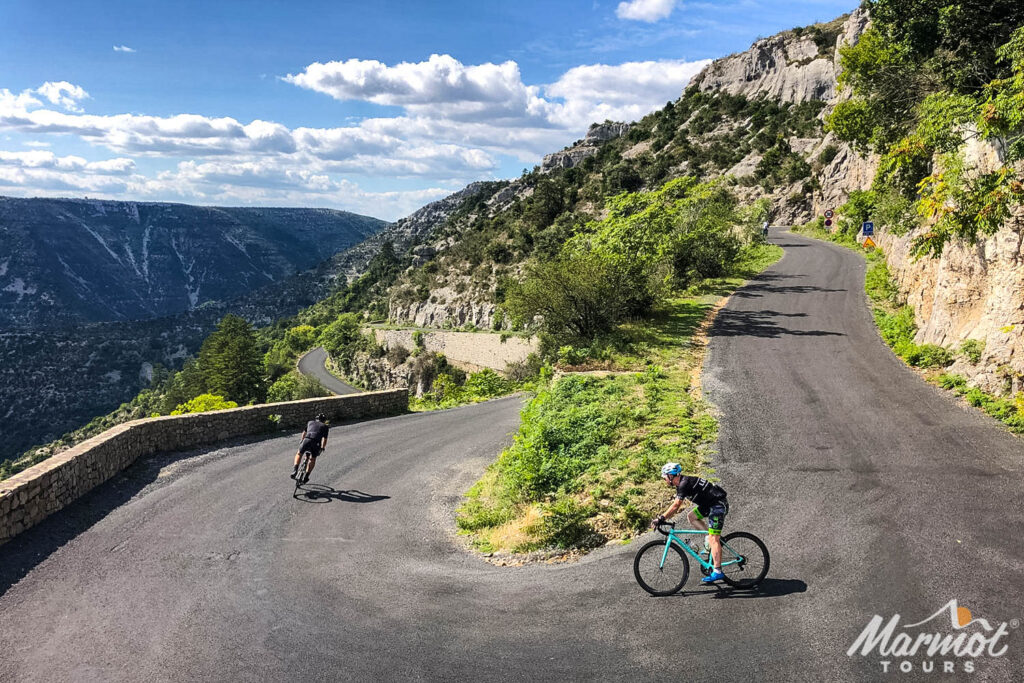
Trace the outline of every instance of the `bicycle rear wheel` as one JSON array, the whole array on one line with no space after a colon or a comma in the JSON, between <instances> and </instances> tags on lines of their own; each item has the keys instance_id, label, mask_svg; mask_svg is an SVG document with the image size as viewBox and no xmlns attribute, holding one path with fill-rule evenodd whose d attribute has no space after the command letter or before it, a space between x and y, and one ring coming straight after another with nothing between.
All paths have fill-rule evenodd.
<instances>
[{"instance_id":1,"label":"bicycle rear wheel","mask_svg":"<svg viewBox=\"0 0 1024 683\"><path fill-rule=\"evenodd\" d=\"M295 495L301 489L302 483L310 457L310 453L307 451L302 454L299 464L295 481Z\"/></svg>"},{"instance_id":2,"label":"bicycle rear wheel","mask_svg":"<svg viewBox=\"0 0 1024 683\"><path fill-rule=\"evenodd\" d=\"M673 543L665 554L665 541L654 540L648 543L637 552L634 561L634 575L639 585L650 594L657 596L665 596L674 594L682 588L688 578L689 564L684 552ZM661 562L664 555L664 563Z\"/></svg>"},{"instance_id":3,"label":"bicycle rear wheel","mask_svg":"<svg viewBox=\"0 0 1024 683\"><path fill-rule=\"evenodd\" d=\"M747 532L734 532L722 537L722 568L725 582L736 588L752 588L761 582L767 574L770 563L769 553L764 543L756 536Z\"/></svg>"}]
</instances>

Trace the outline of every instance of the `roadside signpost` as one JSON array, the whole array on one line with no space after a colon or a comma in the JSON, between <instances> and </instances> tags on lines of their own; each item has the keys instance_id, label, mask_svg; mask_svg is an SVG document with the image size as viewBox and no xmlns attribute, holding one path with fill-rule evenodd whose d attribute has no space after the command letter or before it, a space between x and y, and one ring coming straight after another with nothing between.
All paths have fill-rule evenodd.
<instances>
[{"instance_id":1,"label":"roadside signpost","mask_svg":"<svg viewBox=\"0 0 1024 683\"><path fill-rule=\"evenodd\" d=\"M875 244L869 235L865 239L862 246L866 249L870 249L875 248Z\"/></svg>"},{"instance_id":2,"label":"roadside signpost","mask_svg":"<svg viewBox=\"0 0 1024 683\"><path fill-rule=\"evenodd\" d=\"M834 217L834 211L831 209L827 209L824 213L824 225L827 230L831 230L833 223L831 219Z\"/></svg>"},{"instance_id":3,"label":"roadside signpost","mask_svg":"<svg viewBox=\"0 0 1024 683\"><path fill-rule=\"evenodd\" d=\"M834 217L834 211L831 209L829 209L824 212L824 216L826 219L830 219Z\"/></svg>"},{"instance_id":4,"label":"roadside signpost","mask_svg":"<svg viewBox=\"0 0 1024 683\"><path fill-rule=\"evenodd\" d=\"M862 234L865 236L873 236L873 229L874 225L872 221L865 221L862 225Z\"/></svg>"}]
</instances>

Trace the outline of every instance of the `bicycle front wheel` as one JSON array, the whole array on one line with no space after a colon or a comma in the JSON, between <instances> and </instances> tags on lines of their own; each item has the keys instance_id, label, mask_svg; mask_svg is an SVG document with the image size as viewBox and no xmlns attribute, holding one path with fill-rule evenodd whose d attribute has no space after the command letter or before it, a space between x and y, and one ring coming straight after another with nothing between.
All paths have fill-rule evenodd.
<instances>
[{"instance_id":1,"label":"bicycle front wheel","mask_svg":"<svg viewBox=\"0 0 1024 683\"><path fill-rule=\"evenodd\" d=\"M689 564L684 552L675 544L671 544L666 554L664 541L655 540L642 547L637 553L634 560L634 575L639 585L650 594L657 596L667 596L678 592L683 586L688 578Z\"/></svg>"},{"instance_id":2,"label":"bicycle front wheel","mask_svg":"<svg viewBox=\"0 0 1024 683\"><path fill-rule=\"evenodd\" d=\"M722 537L722 568L725 582L736 588L752 588L761 582L767 574L770 562L769 553L764 543L756 536L747 532L734 532Z\"/></svg>"}]
</instances>

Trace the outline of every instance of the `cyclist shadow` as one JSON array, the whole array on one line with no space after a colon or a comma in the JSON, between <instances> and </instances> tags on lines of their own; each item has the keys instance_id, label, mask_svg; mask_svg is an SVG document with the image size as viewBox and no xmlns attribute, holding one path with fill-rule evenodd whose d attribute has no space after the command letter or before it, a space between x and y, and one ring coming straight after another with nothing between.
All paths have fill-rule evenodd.
<instances>
[{"instance_id":1,"label":"cyclist shadow","mask_svg":"<svg viewBox=\"0 0 1024 683\"><path fill-rule=\"evenodd\" d=\"M356 490L337 490L325 485L317 484L303 484L292 497L302 502L311 503L328 503L332 501L337 501L353 503L371 503L389 499L391 496L369 494Z\"/></svg>"},{"instance_id":2,"label":"cyclist shadow","mask_svg":"<svg viewBox=\"0 0 1024 683\"><path fill-rule=\"evenodd\" d=\"M694 594L703 594L712 593L713 599L730 599L771 598L806 592L808 586L804 581L797 579L779 579L765 578L762 582L752 589L733 588L728 586L714 586L705 591L698 592L690 591Z\"/></svg>"}]
</instances>

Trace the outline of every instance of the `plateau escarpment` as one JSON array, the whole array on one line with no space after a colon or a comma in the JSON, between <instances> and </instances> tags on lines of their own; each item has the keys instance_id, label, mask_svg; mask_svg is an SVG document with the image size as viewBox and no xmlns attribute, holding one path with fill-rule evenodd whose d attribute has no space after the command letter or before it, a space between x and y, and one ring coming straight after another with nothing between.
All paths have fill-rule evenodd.
<instances>
[{"instance_id":1,"label":"plateau escarpment","mask_svg":"<svg viewBox=\"0 0 1024 683\"><path fill-rule=\"evenodd\" d=\"M322 209L224 208L170 204L58 199L0 198L0 315L6 329L32 330L79 323L136 320L162 317L196 309L205 302L230 300L311 267L383 229L386 222L345 212Z\"/></svg>"},{"instance_id":2,"label":"plateau escarpment","mask_svg":"<svg viewBox=\"0 0 1024 683\"><path fill-rule=\"evenodd\" d=\"M316 301L328 292L335 273L324 267L297 274L376 233L389 224L377 219L334 210L194 207L189 205L82 200L0 198L0 381L0 460L20 454L26 447L48 441L133 397L141 388L148 386L154 366L177 367L192 353L225 313L234 312L264 324Z\"/></svg>"}]
</instances>

